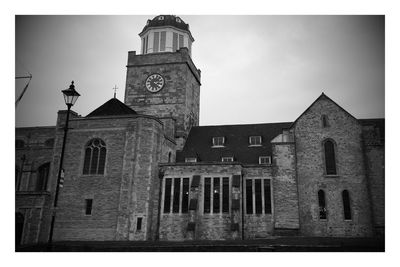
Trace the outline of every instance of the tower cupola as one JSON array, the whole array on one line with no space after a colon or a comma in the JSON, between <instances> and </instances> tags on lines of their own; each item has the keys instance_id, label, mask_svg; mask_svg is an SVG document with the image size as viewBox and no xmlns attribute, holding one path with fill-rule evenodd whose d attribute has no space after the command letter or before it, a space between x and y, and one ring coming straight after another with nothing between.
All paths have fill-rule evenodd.
<instances>
[{"instance_id":1,"label":"tower cupola","mask_svg":"<svg viewBox=\"0 0 400 267\"><path fill-rule=\"evenodd\" d=\"M165 52L175 52L183 47L187 47L189 51L189 55L191 55L191 50L192 44L194 40L189 29L189 25L184 22L180 17L172 15L159 15L148 21L142 31L139 35L141 38L141 54L145 54Z\"/></svg>"}]
</instances>

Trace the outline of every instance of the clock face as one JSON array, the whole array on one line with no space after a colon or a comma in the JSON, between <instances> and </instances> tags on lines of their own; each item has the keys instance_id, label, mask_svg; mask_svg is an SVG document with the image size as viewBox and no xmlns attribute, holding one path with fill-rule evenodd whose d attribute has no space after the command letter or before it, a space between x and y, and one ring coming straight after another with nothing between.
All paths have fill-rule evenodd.
<instances>
[{"instance_id":1,"label":"clock face","mask_svg":"<svg viewBox=\"0 0 400 267\"><path fill-rule=\"evenodd\" d=\"M151 74L146 80L145 84L148 91L153 92L151 93L156 93L162 89L165 83L164 78L159 74Z\"/></svg>"}]
</instances>

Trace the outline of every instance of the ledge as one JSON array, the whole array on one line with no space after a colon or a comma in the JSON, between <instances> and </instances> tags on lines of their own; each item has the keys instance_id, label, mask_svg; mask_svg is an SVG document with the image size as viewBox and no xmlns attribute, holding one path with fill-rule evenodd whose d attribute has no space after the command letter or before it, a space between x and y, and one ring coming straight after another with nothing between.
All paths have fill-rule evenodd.
<instances>
[{"instance_id":1,"label":"ledge","mask_svg":"<svg viewBox=\"0 0 400 267\"><path fill-rule=\"evenodd\" d=\"M48 191L15 191L16 195L50 195L50 192Z\"/></svg>"},{"instance_id":2,"label":"ledge","mask_svg":"<svg viewBox=\"0 0 400 267\"><path fill-rule=\"evenodd\" d=\"M323 176L326 178L338 178L341 176L337 175L328 175L324 174Z\"/></svg>"}]
</instances>

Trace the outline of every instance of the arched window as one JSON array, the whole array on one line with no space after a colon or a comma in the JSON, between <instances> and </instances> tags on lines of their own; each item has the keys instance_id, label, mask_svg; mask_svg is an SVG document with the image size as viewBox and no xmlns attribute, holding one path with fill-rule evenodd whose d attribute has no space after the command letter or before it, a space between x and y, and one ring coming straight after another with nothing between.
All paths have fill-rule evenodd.
<instances>
[{"instance_id":1,"label":"arched window","mask_svg":"<svg viewBox=\"0 0 400 267\"><path fill-rule=\"evenodd\" d=\"M84 165L83 170L83 174L104 174L105 163L106 153L106 146L104 141L100 139L92 139L87 145L85 149Z\"/></svg>"},{"instance_id":2,"label":"arched window","mask_svg":"<svg viewBox=\"0 0 400 267\"><path fill-rule=\"evenodd\" d=\"M326 219L327 217L327 212L325 198L325 194L323 190L319 190L318 193L319 212L319 218L322 219Z\"/></svg>"},{"instance_id":3,"label":"arched window","mask_svg":"<svg viewBox=\"0 0 400 267\"><path fill-rule=\"evenodd\" d=\"M335 149L334 144L331 140L327 140L324 142L325 162L326 174L329 175L337 175L336 168Z\"/></svg>"},{"instance_id":4,"label":"arched window","mask_svg":"<svg viewBox=\"0 0 400 267\"><path fill-rule=\"evenodd\" d=\"M38 168L37 174L37 178L35 187L35 191L43 191L47 189L47 183L49 175L50 165L50 163L45 163Z\"/></svg>"},{"instance_id":5,"label":"arched window","mask_svg":"<svg viewBox=\"0 0 400 267\"><path fill-rule=\"evenodd\" d=\"M343 206L344 214L344 219L347 220L351 220L351 212L350 201L349 192L346 190L345 189L342 193Z\"/></svg>"}]
</instances>

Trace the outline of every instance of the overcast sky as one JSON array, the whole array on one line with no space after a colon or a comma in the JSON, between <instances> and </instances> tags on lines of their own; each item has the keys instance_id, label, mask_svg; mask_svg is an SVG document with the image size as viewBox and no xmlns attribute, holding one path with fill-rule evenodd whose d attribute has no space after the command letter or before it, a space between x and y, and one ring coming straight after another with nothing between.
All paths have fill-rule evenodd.
<instances>
[{"instance_id":1,"label":"overcast sky","mask_svg":"<svg viewBox=\"0 0 400 267\"><path fill-rule=\"evenodd\" d=\"M178 15L188 24L195 41L192 48L192 60L202 72L200 111L200 125L213 125L293 121L323 92L357 118L373 118L384 117L384 16L192 16ZM147 21L158 14L141 16L16 16L16 77L32 72L33 78L27 91L16 109L16 126L36 126L55 125L57 111L66 108L60 90L67 89L71 81L75 80L76 90L82 95L72 109L84 116L113 97L113 86L118 86L117 96L122 102L124 98L127 59L128 51L141 51L139 34ZM27 80L17 80L16 85L16 97L20 94Z\"/></svg>"}]
</instances>

